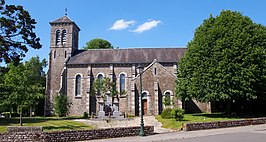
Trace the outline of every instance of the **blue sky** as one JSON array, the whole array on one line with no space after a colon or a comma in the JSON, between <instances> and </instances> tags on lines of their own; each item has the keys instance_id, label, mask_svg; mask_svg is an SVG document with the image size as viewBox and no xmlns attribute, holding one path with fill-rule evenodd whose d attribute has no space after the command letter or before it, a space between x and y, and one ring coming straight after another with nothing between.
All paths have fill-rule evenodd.
<instances>
[{"instance_id":1,"label":"blue sky","mask_svg":"<svg viewBox=\"0 0 266 142\"><path fill-rule=\"evenodd\" d=\"M216 16L223 10L228 10L239 11L244 15L250 17L254 22L266 25L266 1L260 0L177 0L5 0L9 4L19 4L24 6L24 9L28 10L33 18L37 21L36 30L37 35L41 38L42 49L36 50L31 49L26 55L25 61L35 55L48 59L49 48L50 44L50 22L64 16L66 6L68 10L68 17L74 21L81 29L79 36L79 48L81 49L85 44L88 41L95 38L102 38L107 40L113 44L113 46L121 48L146 47L186 47L187 43L192 40L195 29L206 19L211 15Z\"/></svg>"}]
</instances>

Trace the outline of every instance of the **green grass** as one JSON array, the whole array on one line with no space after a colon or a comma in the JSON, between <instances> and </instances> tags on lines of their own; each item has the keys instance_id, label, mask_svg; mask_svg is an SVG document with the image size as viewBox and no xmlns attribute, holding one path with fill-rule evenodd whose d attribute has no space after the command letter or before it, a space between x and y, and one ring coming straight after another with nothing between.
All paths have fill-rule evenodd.
<instances>
[{"instance_id":1,"label":"green grass","mask_svg":"<svg viewBox=\"0 0 266 142\"><path fill-rule=\"evenodd\" d=\"M195 114L185 114L184 117L183 121L177 121L174 119L163 119L160 115L156 116L156 119L161 122L164 128L174 129L176 130L180 130L182 126L183 123L201 122L209 122L225 120L232 120L241 119L238 117L228 117L223 114L219 113L199 113Z\"/></svg>"},{"instance_id":2,"label":"green grass","mask_svg":"<svg viewBox=\"0 0 266 142\"><path fill-rule=\"evenodd\" d=\"M43 130L46 131L50 131L69 130L86 130L94 128L81 122L79 122L74 121L72 120L77 118L75 117L71 118L65 117L67 118L48 117L24 117L23 120L23 126L43 126ZM15 117L17 118L0 118L0 132L6 132L7 130L7 126L19 126L19 117Z\"/></svg>"}]
</instances>

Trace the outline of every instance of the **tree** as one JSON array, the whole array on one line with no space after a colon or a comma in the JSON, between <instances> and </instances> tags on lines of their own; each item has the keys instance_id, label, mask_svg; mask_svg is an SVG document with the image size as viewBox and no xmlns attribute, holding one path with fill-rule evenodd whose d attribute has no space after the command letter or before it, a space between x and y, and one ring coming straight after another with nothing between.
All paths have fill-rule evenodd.
<instances>
[{"instance_id":1,"label":"tree","mask_svg":"<svg viewBox=\"0 0 266 142\"><path fill-rule=\"evenodd\" d=\"M188 43L188 49L184 56L179 63L178 75L176 91L177 91L177 96L182 98L184 100L192 98L202 102L217 101L227 101L227 107L228 111L232 102L239 100L249 100L265 98L266 88L266 27L252 22L252 20L238 12L233 12L228 10L226 11L222 11L219 16L215 17L211 16L207 19L196 29L193 40Z\"/></svg>"},{"instance_id":2,"label":"tree","mask_svg":"<svg viewBox=\"0 0 266 142\"><path fill-rule=\"evenodd\" d=\"M10 108L9 104L5 101L3 100L7 100L6 99L11 92L10 89L10 87L6 86L4 83L4 77L6 73L7 73L9 69L6 67L0 67L0 91L1 89L0 94L0 112L9 111L10 109Z\"/></svg>"},{"instance_id":3,"label":"tree","mask_svg":"<svg viewBox=\"0 0 266 142\"><path fill-rule=\"evenodd\" d=\"M68 109L70 105L70 103L68 101L67 96L61 94L57 94L59 95L56 95L54 99L55 99L54 107L55 111L55 114L59 117L66 116L68 111Z\"/></svg>"},{"instance_id":4,"label":"tree","mask_svg":"<svg viewBox=\"0 0 266 142\"><path fill-rule=\"evenodd\" d=\"M115 82L112 82L110 78L105 77L102 79L97 79L93 82L90 92L91 95L93 96L97 95L102 97L105 98L107 93L110 93L110 95L112 98L116 96L117 94L116 86Z\"/></svg>"},{"instance_id":5,"label":"tree","mask_svg":"<svg viewBox=\"0 0 266 142\"><path fill-rule=\"evenodd\" d=\"M24 57L25 57L25 53L28 51L28 47L33 47L31 48L37 49L41 48L40 40L36 35L34 31L36 22L34 18L33 20L28 12L29 11L24 10L22 6L18 5L19 6L11 5L7 5L4 0L0 0L0 11L1 15L0 20L0 24L1 28L0 33L0 63L4 61L3 60L7 63L11 63L9 62L14 61L14 63L19 63L20 60Z\"/></svg>"},{"instance_id":6,"label":"tree","mask_svg":"<svg viewBox=\"0 0 266 142\"><path fill-rule=\"evenodd\" d=\"M86 43L86 46L82 47L86 50L93 49L113 49L113 47L110 42L109 42L106 40L98 38L94 38L96 39L93 39Z\"/></svg>"},{"instance_id":7,"label":"tree","mask_svg":"<svg viewBox=\"0 0 266 142\"><path fill-rule=\"evenodd\" d=\"M18 107L18 110L20 114L20 124L22 127L22 113L24 109L29 108L33 108L41 98L43 98L45 87L45 75L43 69L46 65L46 61L44 60L40 61L38 57L34 57L29 60L23 64L22 63L16 66L12 64L9 65L9 70L5 75L5 85L9 87L10 87L11 91L7 98L5 98L4 102L10 105L14 105Z\"/></svg>"}]
</instances>

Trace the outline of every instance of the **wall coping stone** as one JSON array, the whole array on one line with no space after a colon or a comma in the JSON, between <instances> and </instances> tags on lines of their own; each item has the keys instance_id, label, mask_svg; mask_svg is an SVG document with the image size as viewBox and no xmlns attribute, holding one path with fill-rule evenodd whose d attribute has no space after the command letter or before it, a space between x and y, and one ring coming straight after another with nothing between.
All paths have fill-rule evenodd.
<instances>
[{"instance_id":1,"label":"wall coping stone","mask_svg":"<svg viewBox=\"0 0 266 142\"><path fill-rule=\"evenodd\" d=\"M187 131L203 130L210 129L224 128L231 127L235 127L244 126L253 125L266 124L266 117L263 117L259 118L251 118L236 120L227 120L223 121L207 122L190 123L186 123L182 125L182 130Z\"/></svg>"},{"instance_id":2,"label":"wall coping stone","mask_svg":"<svg viewBox=\"0 0 266 142\"><path fill-rule=\"evenodd\" d=\"M42 132L43 131L43 127L41 126L7 126L7 130L9 133L16 132Z\"/></svg>"}]
</instances>

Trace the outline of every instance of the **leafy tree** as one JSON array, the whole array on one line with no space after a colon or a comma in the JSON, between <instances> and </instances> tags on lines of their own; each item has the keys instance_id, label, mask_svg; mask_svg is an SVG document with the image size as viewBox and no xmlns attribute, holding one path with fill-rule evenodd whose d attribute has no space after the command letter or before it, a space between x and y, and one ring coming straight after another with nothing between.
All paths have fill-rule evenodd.
<instances>
[{"instance_id":1,"label":"leafy tree","mask_svg":"<svg viewBox=\"0 0 266 142\"><path fill-rule=\"evenodd\" d=\"M55 99L54 107L55 111L55 113L58 117L62 117L67 115L68 109L70 105L70 103L68 101L67 96L61 94L57 94L59 95L56 95L54 99Z\"/></svg>"},{"instance_id":2,"label":"leafy tree","mask_svg":"<svg viewBox=\"0 0 266 142\"><path fill-rule=\"evenodd\" d=\"M43 98L44 91L45 87L45 75L43 69L46 65L46 61L44 60L40 61L38 57L34 57L29 60L23 64L18 64L20 65L15 66L12 64L9 65L9 70L5 75L5 85L11 88L11 92L8 96L3 102L10 105L14 106L14 105L18 107L18 110L20 114L20 125L22 125L22 115L23 109L30 108L34 107L41 98Z\"/></svg>"},{"instance_id":3,"label":"leafy tree","mask_svg":"<svg viewBox=\"0 0 266 142\"><path fill-rule=\"evenodd\" d=\"M110 93L110 95L112 98L116 96L117 94L116 86L115 82L112 82L110 78L104 77L106 78L100 79L98 79L94 80L94 81L91 88L90 93L92 96L96 95L100 96L105 97L106 93Z\"/></svg>"},{"instance_id":4,"label":"leafy tree","mask_svg":"<svg viewBox=\"0 0 266 142\"><path fill-rule=\"evenodd\" d=\"M109 42L106 40L98 38L94 38L96 39L93 39L86 43L87 44L83 47L85 50L94 49L112 49L113 47L110 42Z\"/></svg>"},{"instance_id":5,"label":"leafy tree","mask_svg":"<svg viewBox=\"0 0 266 142\"><path fill-rule=\"evenodd\" d=\"M10 108L9 104L4 101L8 96L11 93L10 88L11 87L6 86L4 83L4 77L7 72L8 72L8 68L4 67L0 67L0 91L1 89L0 94L0 113L5 111L9 111L10 109Z\"/></svg>"},{"instance_id":6,"label":"leafy tree","mask_svg":"<svg viewBox=\"0 0 266 142\"><path fill-rule=\"evenodd\" d=\"M207 19L196 29L193 40L188 43L188 49L186 53L179 63L177 86L176 90L177 92L177 96L182 98L184 100L192 98L202 102L217 101L228 101L227 109L230 110L230 105L233 101L242 100L248 100L265 98L266 80L266 27L252 22L252 20L238 12L233 12L228 10L226 11L222 11L219 16L215 17L211 16Z\"/></svg>"},{"instance_id":7,"label":"leafy tree","mask_svg":"<svg viewBox=\"0 0 266 142\"><path fill-rule=\"evenodd\" d=\"M34 31L36 22L34 18L33 20L28 12L29 11L24 10L22 6L18 5L19 6L11 5L7 5L4 0L0 0L0 11L1 15L0 20L0 28L1 26L0 35L0 64L3 60L7 63L13 61L17 64L24 56L25 58L25 54L28 50L28 47L33 47L31 48L37 49L41 48L40 40L36 35Z\"/></svg>"}]
</instances>

